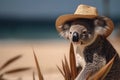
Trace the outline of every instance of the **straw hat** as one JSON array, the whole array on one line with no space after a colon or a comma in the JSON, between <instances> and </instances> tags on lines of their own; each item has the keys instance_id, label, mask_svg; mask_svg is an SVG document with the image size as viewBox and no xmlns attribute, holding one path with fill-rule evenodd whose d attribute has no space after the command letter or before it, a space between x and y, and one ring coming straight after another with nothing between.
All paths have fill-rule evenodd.
<instances>
[{"instance_id":1,"label":"straw hat","mask_svg":"<svg viewBox=\"0 0 120 80\"><path fill-rule=\"evenodd\" d=\"M69 14L63 15L57 18L56 23L56 27L57 27L63 24L67 21L68 21L78 18L85 18L90 19L94 18L98 16L98 13L96 8L91 6L81 4L81 5L78 6L74 14Z\"/></svg>"},{"instance_id":2,"label":"straw hat","mask_svg":"<svg viewBox=\"0 0 120 80\"><path fill-rule=\"evenodd\" d=\"M102 31L104 36L107 37L111 34L114 28L114 24L113 24L112 20L106 17L99 16L96 8L91 6L81 4L81 5L78 6L74 14L69 14L63 15L57 18L56 23L56 28L58 32L61 32L63 30L61 28L62 26L65 22L80 18L89 19L95 19L96 17L96 19L101 17L103 21L104 20L106 23L106 25L104 27L103 31Z\"/></svg>"}]
</instances>

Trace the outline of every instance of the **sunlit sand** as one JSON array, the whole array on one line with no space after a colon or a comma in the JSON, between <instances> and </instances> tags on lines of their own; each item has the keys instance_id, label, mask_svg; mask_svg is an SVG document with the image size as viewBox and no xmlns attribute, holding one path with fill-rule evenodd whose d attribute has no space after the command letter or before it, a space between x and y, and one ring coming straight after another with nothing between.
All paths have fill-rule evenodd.
<instances>
[{"instance_id":1,"label":"sunlit sand","mask_svg":"<svg viewBox=\"0 0 120 80\"><path fill-rule=\"evenodd\" d=\"M13 80L19 78L23 80L32 80L32 74L34 70L36 75L36 80L38 80L36 67L35 64L33 54L33 48L37 56L41 70L44 76L45 80L61 80L65 79L63 77L58 70L56 66L61 66L62 59L64 59L64 55L66 55L68 58L69 48L69 42L64 40L60 41L62 40L34 40L36 41L32 40L27 41L21 40L6 40L8 41L1 40L0 43L0 65L1 65L6 61L11 58L22 53L23 57L10 65L4 70L2 71L4 71L15 68L22 67L32 67L32 69L28 71L22 72L15 74L9 75L5 75L8 79ZM110 39L111 42L118 52L119 54L120 52L120 41L115 39Z\"/></svg>"}]
</instances>

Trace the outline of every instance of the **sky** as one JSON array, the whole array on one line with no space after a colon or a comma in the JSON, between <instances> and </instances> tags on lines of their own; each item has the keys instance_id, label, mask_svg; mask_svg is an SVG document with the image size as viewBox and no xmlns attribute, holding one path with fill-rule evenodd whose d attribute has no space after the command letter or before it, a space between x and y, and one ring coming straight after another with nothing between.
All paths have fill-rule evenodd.
<instances>
[{"instance_id":1,"label":"sky","mask_svg":"<svg viewBox=\"0 0 120 80\"><path fill-rule=\"evenodd\" d=\"M103 0L0 0L0 17L3 18L29 18L27 19L32 18L45 18L49 17L52 18L56 17L60 15L67 14L73 14L75 10L79 4L86 4L91 5L97 7L98 11L100 15L103 15L104 11ZM120 12L119 7L120 0L109 0L110 2L110 16L119 16Z\"/></svg>"},{"instance_id":2,"label":"sky","mask_svg":"<svg viewBox=\"0 0 120 80\"><path fill-rule=\"evenodd\" d=\"M104 15L105 9L105 7L102 2L106 0L0 0L0 38L10 38L8 37L16 38L20 37L25 38L29 37L28 38L32 36L32 37L43 38L58 37L58 33L56 32L55 25L55 21L58 16L66 14L72 14L74 13L76 9L79 4L85 4L97 7L98 11L100 15ZM109 0L110 2L110 17L113 17L116 18L112 20L118 19L116 20L119 21L120 19L120 10L119 8L120 0ZM109 3L107 2L105 5L106 5ZM117 22L116 22L117 25L119 23ZM29 20L31 21L33 22L29 22ZM46 22L47 22L49 23L46 24ZM43 19L45 19L45 23L44 20ZM16 22L17 21L19 22ZM49 33L46 33L47 32Z\"/></svg>"}]
</instances>

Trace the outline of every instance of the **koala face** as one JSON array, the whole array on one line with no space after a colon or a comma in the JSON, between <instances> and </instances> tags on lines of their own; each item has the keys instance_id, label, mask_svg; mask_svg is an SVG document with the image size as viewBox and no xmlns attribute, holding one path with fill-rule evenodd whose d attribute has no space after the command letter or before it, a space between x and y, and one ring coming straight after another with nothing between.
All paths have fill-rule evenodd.
<instances>
[{"instance_id":1,"label":"koala face","mask_svg":"<svg viewBox=\"0 0 120 80\"><path fill-rule=\"evenodd\" d=\"M65 24L63 28L64 28L63 32L61 33L60 34L64 37L70 40L70 42L75 43L79 43L83 45L84 44L86 44L90 42L90 40L91 42L94 37L94 29L93 20L82 19L78 19L73 21L72 21Z\"/></svg>"},{"instance_id":2,"label":"koala face","mask_svg":"<svg viewBox=\"0 0 120 80\"><path fill-rule=\"evenodd\" d=\"M79 43L83 45L83 44L87 44L87 43L91 42L91 41L94 37L94 26L92 20L74 20L71 24L69 31L69 40L73 43Z\"/></svg>"},{"instance_id":3,"label":"koala face","mask_svg":"<svg viewBox=\"0 0 120 80\"><path fill-rule=\"evenodd\" d=\"M70 42L75 43L79 43L83 45L83 44L87 44L95 40L97 36L101 36L106 37L110 35L113 30L114 26L113 23L109 18L105 17L97 17L99 18L91 19L78 19L70 21L67 22L60 26L59 27L60 31L61 29L60 35L65 38L70 40Z\"/></svg>"}]
</instances>

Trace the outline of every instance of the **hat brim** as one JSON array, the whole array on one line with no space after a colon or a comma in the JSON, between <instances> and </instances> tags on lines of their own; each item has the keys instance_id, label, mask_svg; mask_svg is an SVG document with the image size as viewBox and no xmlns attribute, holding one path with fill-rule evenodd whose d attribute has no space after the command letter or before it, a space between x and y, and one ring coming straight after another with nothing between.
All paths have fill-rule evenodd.
<instances>
[{"instance_id":1,"label":"hat brim","mask_svg":"<svg viewBox=\"0 0 120 80\"><path fill-rule=\"evenodd\" d=\"M59 32L59 26L63 25L65 22L69 21L80 18L91 19L98 17L95 15L87 15L73 14L65 14L67 15L63 15L57 18L56 23L56 27Z\"/></svg>"}]
</instances>

